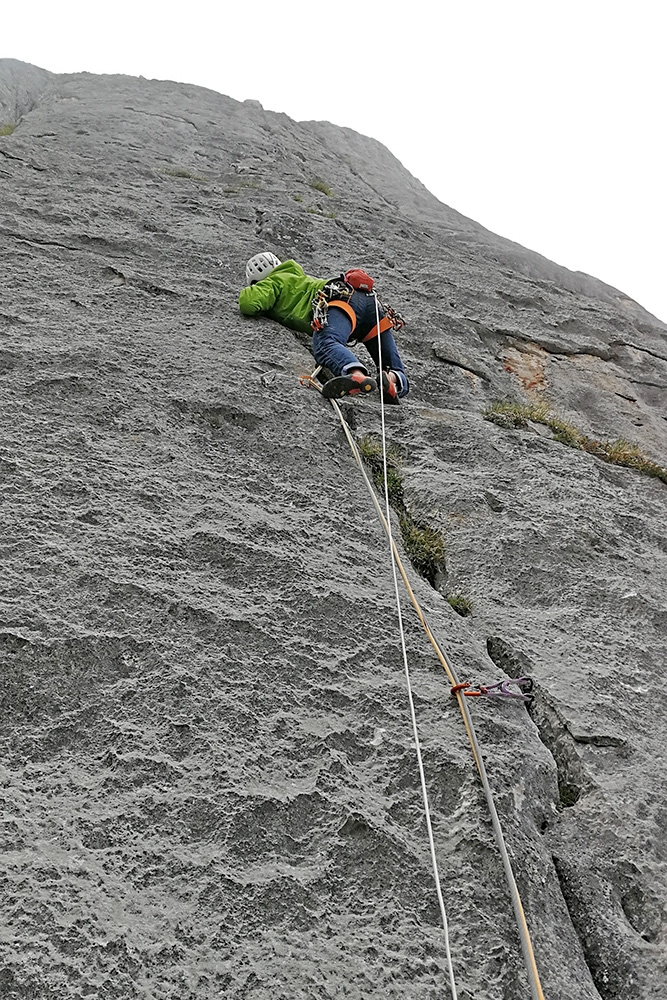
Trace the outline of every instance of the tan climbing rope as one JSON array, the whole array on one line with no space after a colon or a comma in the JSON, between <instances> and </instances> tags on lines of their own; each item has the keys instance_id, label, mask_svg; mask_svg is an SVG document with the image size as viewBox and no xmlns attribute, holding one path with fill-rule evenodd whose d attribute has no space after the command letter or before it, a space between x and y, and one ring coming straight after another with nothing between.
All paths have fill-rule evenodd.
<instances>
[{"instance_id":1,"label":"tan climbing rope","mask_svg":"<svg viewBox=\"0 0 667 1000\"><path fill-rule=\"evenodd\" d=\"M450 983L453 999L457 997L449 944L447 918L439 880L426 788L406 654L396 574L398 569L413 607L455 693L487 802L496 841L501 857L521 942L521 946L530 986L532 1000L545 1000L534 955L530 933L515 878L473 722L460 682L453 667L448 661L428 623L410 583L392 535L388 495L384 398L382 380L380 376L384 490L387 513L383 512L372 484L365 469L358 448L336 400L329 400L338 417L381 523L389 541L400 626L401 638L413 726L416 743L434 873L445 931ZM302 379L302 384L322 390L313 377L319 372L319 368L310 376Z\"/></svg>"}]
</instances>

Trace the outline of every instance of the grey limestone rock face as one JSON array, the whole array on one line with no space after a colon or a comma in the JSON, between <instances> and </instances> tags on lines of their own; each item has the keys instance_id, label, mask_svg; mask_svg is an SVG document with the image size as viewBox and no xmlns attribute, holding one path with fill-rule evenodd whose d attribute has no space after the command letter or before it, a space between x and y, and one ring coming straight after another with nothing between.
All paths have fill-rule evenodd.
<instances>
[{"instance_id":1,"label":"grey limestone rock face","mask_svg":"<svg viewBox=\"0 0 667 1000\"><path fill-rule=\"evenodd\" d=\"M411 583L461 677L488 683L529 674L536 684L534 705L479 698L471 704L548 1000L663 1000L667 981L667 808L665 803L667 578L667 483L564 444L539 420L511 430L483 418L494 400L548 404L591 440L629 439L663 469L667 463L667 327L620 292L500 238L438 202L378 143L326 123L301 123L193 86L118 76L58 75L0 59L0 119L17 127L0 141L2 280L0 294L0 778L4 923L0 945L0 997L41 997L431 1000L448 995L444 941L433 883L398 636L387 545L333 409L298 380L314 366L307 340L265 319L243 319L236 306L247 257L265 248L323 278L362 265L408 322L398 339L413 385L407 401L386 411L388 441L400 451L406 509L446 538L446 565L434 588L407 563ZM530 994L500 860L463 726L444 674L407 602L406 639L460 1000L527 1000ZM344 414L357 439L380 432L378 400L345 402ZM446 598L459 590L473 603L470 616L456 615Z\"/></svg>"}]
</instances>

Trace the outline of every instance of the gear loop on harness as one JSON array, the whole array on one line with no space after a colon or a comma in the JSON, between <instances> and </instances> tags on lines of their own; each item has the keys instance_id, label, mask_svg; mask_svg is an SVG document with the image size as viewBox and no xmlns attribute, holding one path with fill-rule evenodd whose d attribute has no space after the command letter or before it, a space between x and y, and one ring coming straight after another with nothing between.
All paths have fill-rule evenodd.
<instances>
[{"instance_id":1,"label":"gear loop on harness","mask_svg":"<svg viewBox=\"0 0 667 1000\"><path fill-rule=\"evenodd\" d=\"M343 276L328 281L312 300L312 316L311 327L316 332L326 327L328 320L328 309L332 301L348 304L354 290L345 280Z\"/></svg>"}]
</instances>

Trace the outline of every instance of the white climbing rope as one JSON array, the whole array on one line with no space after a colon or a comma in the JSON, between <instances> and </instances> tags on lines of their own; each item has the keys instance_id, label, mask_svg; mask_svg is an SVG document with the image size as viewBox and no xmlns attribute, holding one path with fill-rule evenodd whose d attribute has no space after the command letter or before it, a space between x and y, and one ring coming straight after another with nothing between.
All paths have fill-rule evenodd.
<instances>
[{"instance_id":1,"label":"white climbing rope","mask_svg":"<svg viewBox=\"0 0 667 1000\"><path fill-rule=\"evenodd\" d=\"M394 542L392 542L392 551L405 587L420 622L444 670L455 693L472 750L473 756L485 793L496 840L501 856L519 932L524 959L529 979L532 1000L545 1000L534 955L530 933L510 861L501 826L473 722L466 700L462 693L456 672L443 653L441 646L431 629L413 591ZM330 402L338 417L375 509L386 533L389 538L389 526L364 466L360 453L336 400L331 399Z\"/></svg>"},{"instance_id":2,"label":"white climbing rope","mask_svg":"<svg viewBox=\"0 0 667 1000\"><path fill-rule=\"evenodd\" d=\"M395 595L398 622L408 697L425 814L435 886L443 924L446 954L452 1000L458 1000L449 937L449 927L446 909L441 887L424 768L408 662L395 555L395 548L392 533L389 498L384 401L384 392L382 380L382 356L379 309L377 295L373 292L374 297L378 335L378 358L381 422L381 427L385 513Z\"/></svg>"},{"instance_id":3,"label":"white climbing rope","mask_svg":"<svg viewBox=\"0 0 667 1000\"><path fill-rule=\"evenodd\" d=\"M440 884L421 752L408 665L396 571L398 569L414 609L455 693L490 812L495 837L500 853L519 933L524 960L529 981L532 1000L545 1000L536 963L529 929L505 842L503 833L471 715L454 668L449 662L428 623L409 581L392 535L388 491L384 405L384 389L380 384L383 457L383 473L386 514L382 510L373 486L366 472L360 453L337 401L332 398L329 402L337 415L372 502L389 540L404 664L427 826L437 893L443 921L452 997L457 1000L451 957L447 917ZM314 378L320 370L321 365L309 376L301 378L301 384L323 391ZM381 343L378 339L378 360L382 379L381 354ZM376 298L376 321L380 317ZM379 321L375 324L379 332Z\"/></svg>"}]
</instances>

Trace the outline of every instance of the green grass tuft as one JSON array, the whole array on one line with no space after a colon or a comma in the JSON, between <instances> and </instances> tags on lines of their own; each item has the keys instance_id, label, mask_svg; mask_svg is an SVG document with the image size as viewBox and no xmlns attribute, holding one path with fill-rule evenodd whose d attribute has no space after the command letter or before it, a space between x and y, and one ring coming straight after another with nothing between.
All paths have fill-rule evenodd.
<instances>
[{"instance_id":1,"label":"green grass tuft","mask_svg":"<svg viewBox=\"0 0 667 1000\"><path fill-rule=\"evenodd\" d=\"M485 418L507 429L526 427L529 420L543 421L549 413L549 407L545 404L523 404L510 401L500 401L494 403L482 413Z\"/></svg>"},{"instance_id":2,"label":"green grass tuft","mask_svg":"<svg viewBox=\"0 0 667 1000\"><path fill-rule=\"evenodd\" d=\"M15 124L8 123L0 126L0 137L8 136L12 134L15 130L16 126Z\"/></svg>"},{"instance_id":3,"label":"green grass tuft","mask_svg":"<svg viewBox=\"0 0 667 1000\"><path fill-rule=\"evenodd\" d=\"M440 531L425 524L416 522L411 513L407 510L404 498L403 477L401 469L401 453L394 447L390 446L387 450L387 486L390 506L398 514L402 540L406 552L416 570L435 588L439 577L444 570L445 558L445 545L444 538ZM370 470L374 484L380 493L384 494L384 475L381 440L367 434L357 442L361 457Z\"/></svg>"},{"instance_id":4,"label":"green grass tuft","mask_svg":"<svg viewBox=\"0 0 667 1000\"><path fill-rule=\"evenodd\" d=\"M404 547L415 569L434 587L444 567L445 555L445 546L444 539L440 531L427 525L420 525L416 523L410 514L406 512L399 519Z\"/></svg>"},{"instance_id":5,"label":"green grass tuft","mask_svg":"<svg viewBox=\"0 0 667 1000\"><path fill-rule=\"evenodd\" d=\"M293 194L293 199L297 202L301 202L303 201L303 197L299 194L295 194L294 196Z\"/></svg>"},{"instance_id":6,"label":"green grass tuft","mask_svg":"<svg viewBox=\"0 0 667 1000\"><path fill-rule=\"evenodd\" d=\"M188 169L179 167L168 167L164 169L164 173L171 177L178 178L191 179L204 182L205 178L195 174Z\"/></svg>"},{"instance_id":7,"label":"green grass tuft","mask_svg":"<svg viewBox=\"0 0 667 1000\"><path fill-rule=\"evenodd\" d=\"M456 613L464 617L468 616L472 614L473 606L471 600L459 591L449 594L446 598L447 601Z\"/></svg>"},{"instance_id":8,"label":"green grass tuft","mask_svg":"<svg viewBox=\"0 0 667 1000\"><path fill-rule=\"evenodd\" d=\"M317 214L325 218L334 219L336 218L336 212L324 212L320 207L312 206L307 207L307 212L311 214Z\"/></svg>"},{"instance_id":9,"label":"green grass tuft","mask_svg":"<svg viewBox=\"0 0 667 1000\"><path fill-rule=\"evenodd\" d=\"M400 451L390 445L387 449L387 481L390 505L400 513L404 508L403 481ZM381 441L373 436L367 435L359 440L357 444L362 458L371 470L373 481L380 492L384 493L384 474Z\"/></svg>"},{"instance_id":10,"label":"green grass tuft","mask_svg":"<svg viewBox=\"0 0 667 1000\"><path fill-rule=\"evenodd\" d=\"M553 439L570 447L585 451L613 464L634 469L643 474L657 478L667 484L667 469L655 462L637 445L622 438L609 441L600 441L590 438L572 424L551 411L548 403L535 403L525 404L508 401L497 401L483 411L484 418L506 429L512 429L526 427L529 420L540 423L550 428L553 434Z\"/></svg>"},{"instance_id":11,"label":"green grass tuft","mask_svg":"<svg viewBox=\"0 0 667 1000\"><path fill-rule=\"evenodd\" d=\"M315 190L319 192L324 194L329 197L333 197L333 190L321 179L317 178L310 182L310 187Z\"/></svg>"}]
</instances>

